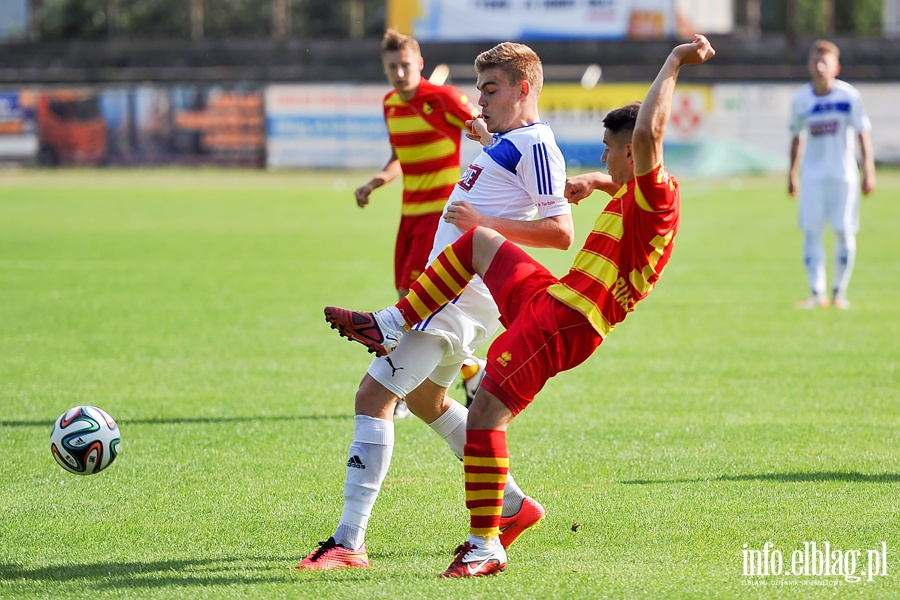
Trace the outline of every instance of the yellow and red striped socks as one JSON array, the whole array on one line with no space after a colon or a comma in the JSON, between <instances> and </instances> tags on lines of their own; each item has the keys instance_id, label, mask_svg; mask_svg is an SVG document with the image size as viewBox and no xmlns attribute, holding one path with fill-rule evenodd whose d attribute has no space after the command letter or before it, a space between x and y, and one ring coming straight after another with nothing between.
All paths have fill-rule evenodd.
<instances>
[{"instance_id":1,"label":"yellow and red striped socks","mask_svg":"<svg viewBox=\"0 0 900 600\"><path fill-rule=\"evenodd\" d=\"M468 430L466 444L464 450L464 464L466 505L470 512L470 534L488 539L498 536L502 509L504 492L509 466L509 462L505 430Z\"/></svg>"},{"instance_id":2,"label":"yellow and red striped socks","mask_svg":"<svg viewBox=\"0 0 900 600\"><path fill-rule=\"evenodd\" d=\"M395 305L403 316L407 324L411 327L422 321L459 295L475 274L472 263L474 228L469 230L443 251L410 286L408 294Z\"/></svg>"}]
</instances>

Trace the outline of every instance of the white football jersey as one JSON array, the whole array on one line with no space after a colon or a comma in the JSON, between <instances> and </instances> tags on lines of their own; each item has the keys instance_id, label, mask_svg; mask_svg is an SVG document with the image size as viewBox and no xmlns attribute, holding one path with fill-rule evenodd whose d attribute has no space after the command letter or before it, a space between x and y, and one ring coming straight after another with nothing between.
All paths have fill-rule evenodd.
<instances>
[{"instance_id":1,"label":"white football jersey","mask_svg":"<svg viewBox=\"0 0 900 600\"><path fill-rule=\"evenodd\" d=\"M453 190L447 204L464 199L484 215L522 221L571 214L571 207L564 195L566 176L564 159L549 125L542 121L500 134L495 134L492 144L484 148L468 167ZM477 323L482 335L478 338L490 337L499 325L499 313L487 287L477 275L452 304ZM433 260L446 248L465 232L442 218L438 227L429 261ZM429 318L414 329L441 334Z\"/></svg>"},{"instance_id":2,"label":"white football jersey","mask_svg":"<svg viewBox=\"0 0 900 600\"><path fill-rule=\"evenodd\" d=\"M800 173L803 181L839 181L851 183L858 182L859 174L856 153L856 137L860 132L871 130L871 123L864 111L859 92L848 83L836 80L832 91L823 96L816 96L811 83L806 85L796 92L792 103L791 131L794 136L803 134L805 138Z\"/></svg>"}]
</instances>

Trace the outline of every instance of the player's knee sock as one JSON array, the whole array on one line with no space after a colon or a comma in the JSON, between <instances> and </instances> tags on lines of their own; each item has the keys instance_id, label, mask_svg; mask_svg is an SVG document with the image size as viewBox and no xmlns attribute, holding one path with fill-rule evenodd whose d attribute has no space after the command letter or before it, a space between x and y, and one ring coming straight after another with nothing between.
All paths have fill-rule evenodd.
<instances>
[{"instance_id":1,"label":"player's knee sock","mask_svg":"<svg viewBox=\"0 0 900 600\"><path fill-rule=\"evenodd\" d=\"M505 431L497 430L468 430L464 461L466 505L470 513L470 535L488 539L498 536L503 502L503 492L507 478L509 462Z\"/></svg>"},{"instance_id":2,"label":"player's knee sock","mask_svg":"<svg viewBox=\"0 0 900 600\"><path fill-rule=\"evenodd\" d=\"M836 244L834 252L834 277L833 298L842 299L846 299L846 293L852 273L855 261L856 249L856 237L854 232L839 232L836 232Z\"/></svg>"},{"instance_id":3,"label":"player's knee sock","mask_svg":"<svg viewBox=\"0 0 900 600\"><path fill-rule=\"evenodd\" d=\"M824 297L826 286L825 261L825 252L820 233L804 232L804 244L803 248L804 256L804 262L811 292L814 296Z\"/></svg>"},{"instance_id":4,"label":"player's knee sock","mask_svg":"<svg viewBox=\"0 0 900 600\"><path fill-rule=\"evenodd\" d=\"M423 320L459 295L475 274L472 263L474 228L464 234L452 244L447 246L443 251L410 286L408 295L395 305L397 306L410 328Z\"/></svg>"},{"instance_id":5,"label":"player's knee sock","mask_svg":"<svg viewBox=\"0 0 900 600\"><path fill-rule=\"evenodd\" d=\"M390 463L394 441L394 422L358 414L355 418L354 440L349 449L344 491L344 506L340 521L334 536L336 542L351 550L356 550L364 543L365 533L368 521Z\"/></svg>"},{"instance_id":6,"label":"player's knee sock","mask_svg":"<svg viewBox=\"0 0 900 600\"><path fill-rule=\"evenodd\" d=\"M432 429L446 441L451 450L458 458L462 459L466 440L466 421L468 410L458 402L453 402L450 407L444 414L429 425ZM525 497L524 493L514 480L512 474L508 473L503 494L502 517L510 517L519 512Z\"/></svg>"},{"instance_id":7,"label":"player's knee sock","mask_svg":"<svg viewBox=\"0 0 900 600\"><path fill-rule=\"evenodd\" d=\"M437 419L428 425L445 440L453 453L462 461L466 439L466 422L468 411L462 404L454 401L446 411Z\"/></svg>"}]
</instances>

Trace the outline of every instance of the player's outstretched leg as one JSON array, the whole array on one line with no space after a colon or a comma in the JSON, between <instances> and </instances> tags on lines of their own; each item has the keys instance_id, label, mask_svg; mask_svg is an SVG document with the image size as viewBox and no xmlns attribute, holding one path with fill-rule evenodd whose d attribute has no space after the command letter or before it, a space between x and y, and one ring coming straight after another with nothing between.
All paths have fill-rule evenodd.
<instances>
[{"instance_id":1,"label":"player's outstretched leg","mask_svg":"<svg viewBox=\"0 0 900 600\"><path fill-rule=\"evenodd\" d=\"M503 570L507 563L506 552L500 540L500 527L504 490L508 474L509 461L505 430L488 430L468 429L464 455L466 505L470 512L470 531L466 542L457 548L455 559L441 577L471 577L494 574Z\"/></svg>"},{"instance_id":2,"label":"player's outstretched leg","mask_svg":"<svg viewBox=\"0 0 900 600\"><path fill-rule=\"evenodd\" d=\"M326 320L344 337L362 344L379 357L387 354L397 346L405 331L419 323L459 295L475 274L472 263L474 228L464 234L442 252L410 286L408 294L395 305L376 312L361 312L330 306L325 308Z\"/></svg>"},{"instance_id":3,"label":"player's outstretched leg","mask_svg":"<svg viewBox=\"0 0 900 600\"><path fill-rule=\"evenodd\" d=\"M394 306L374 313L354 311L332 306L324 308L325 320L330 323L332 328L337 330L341 336L357 342L367 347L369 351L379 357L389 354L399 343L405 332L402 317Z\"/></svg>"},{"instance_id":4,"label":"player's outstretched leg","mask_svg":"<svg viewBox=\"0 0 900 600\"><path fill-rule=\"evenodd\" d=\"M534 499L526 495L515 481L511 473L507 472L506 482L503 491L501 514L499 524L500 531L499 536L502 545L506 549L521 536L526 530L539 525L545 514L545 509ZM453 453L462 460L466 441L466 426L468 410L459 403L451 400L443 415L428 425L446 442Z\"/></svg>"}]
</instances>

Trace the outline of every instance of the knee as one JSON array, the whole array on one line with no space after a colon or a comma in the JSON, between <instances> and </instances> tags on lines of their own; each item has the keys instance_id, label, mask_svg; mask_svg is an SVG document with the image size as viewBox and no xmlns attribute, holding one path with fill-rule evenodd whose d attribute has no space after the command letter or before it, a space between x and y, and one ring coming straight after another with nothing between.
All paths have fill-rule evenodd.
<instances>
[{"instance_id":1,"label":"knee","mask_svg":"<svg viewBox=\"0 0 900 600\"><path fill-rule=\"evenodd\" d=\"M805 229L803 232L803 236L806 243L820 243L822 236L822 232L818 230L812 230Z\"/></svg>"},{"instance_id":2,"label":"knee","mask_svg":"<svg viewBox=\"0 0 900 600\"><path fill-rule=\"evenodd\" d=\"M514 417L511 411L497 398L481 389L480 389L469 409L467 420L467 429L505 429L508 424Z\"/></svg>"},{"instance_id":3,"label":"knee","mask_svg":"<svg viewBox=\"0 0 900 600\"><path fill-rule=\"evenodd\" d=\"M426 423L432 423L443 415L455 401L447 396L447 390L433 383L429 379L425 381L412 392L406 396L407 405L412 413Z\"/></svg>"},{"instance_id":4,"label":"knee","mask_svg":"<svg viewBox=\"0 0 900 600\"><path fill-rule=\"evenodd\" d=\"M475 226L473 234L474 238L483 242L487 242L494 239L498 237L502 237L500 233L493 229L485 226Z\"/></svg>"},{"instance_id":5,"label":"knee","mask_svg":"<svg viewBox=\"0 0 900 600\"><path fill-rule=\"evenodd\" d=\"M371 377L367 375L360 384L355 397L355 413L358 415L364 415L382 419L388 419L392 418L394 405L397 400L396 396L387 390Z\"/></svg>"},{"instance_id":6,"label":"knee","mask_svg":"<svg viewBox=\"0 0 900 600\"><path fill-rule=\"evenodd\" d=\"M856 237L854 233L849 231L843 230L836 230L835 235L837 243L848 248L853 248L855 245L855 241Z\"/></svg>"}]
</instances>

